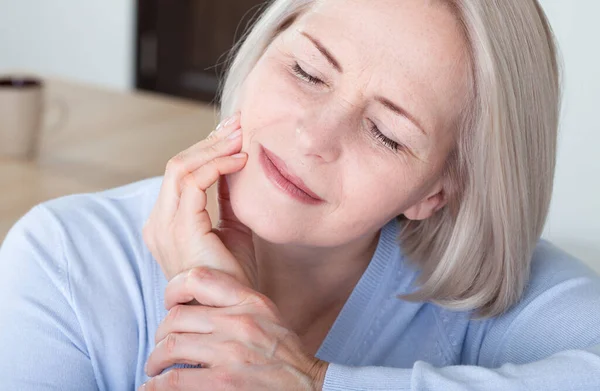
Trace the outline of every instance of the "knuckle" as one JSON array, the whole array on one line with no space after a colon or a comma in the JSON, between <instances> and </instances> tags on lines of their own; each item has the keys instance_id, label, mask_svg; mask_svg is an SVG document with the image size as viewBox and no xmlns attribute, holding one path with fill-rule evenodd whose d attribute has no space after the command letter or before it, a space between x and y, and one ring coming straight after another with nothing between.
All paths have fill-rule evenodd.
<instances>
[{"instance_id":1,"label":"knuckle","mask_svg":"<svg viewBox=\"0 0 600 391\"><path fill-rule=\"evenodd\" d=\"M181 305L176 305L170 309L167 315L167 321L169 322L176 323L181 318L181 314L184 308L183 307L185 306Z\"/></svg>"},{"instance_id":2,"label":"knuckle","mask_svg":"<svg viewBox=\"0 0 600 391\"><path fill-rule=\"evenodd\" d=\"M182 155L181 154L177 154L168 160L166 167L166 172L169 173L177 173L181 171L183 169L184 165L184 159Z\"/></svg>"},{"instance_id":3,"label":"knuckle","mask_svg":"<svg viewBox=\"0 0 600 391\"><path fill-rule=\"evenodd\" d=\"M214 279L214 275L213 271L209 268L208 267L200 266L201 267L196 267L192 269L188 272L187 277L188 281L204 281Z\"/></svg>"},{"instance_id":4,"label":"knuckle","mask_svg":"<svg viewBox=\"0 0 600 391\"><path fill-rule=\"evenodd\" d=\"M255 328L256 327L256 323L254 319L251 315L247 314L240 314L242 315L237 315L236 320L238 327L244 330L251 330Z\"/></svg>"},{"instance_id":5,"label":"knuckle","mask_svg":"<svg viewBox=\"0 0 600 391\"><path fill-rule=\"evenodd\" d=\"M216 154L220 153L220 151L222 144L220 143L215 143L217 144L213 144L208 147L211 153Z\"/></svg>"},{"instance_id":6,"label":"knuckle","mask_svg":"<svg viewBox=\"0 0 600 391\"><path fill-rule=\"evenodd\" d=\"M275 304L266 296L262 294L256 294L254 298L255 303L258 308L263 310L270 314L276 314L278 310Z\"/></svg>"},{"instance_id":7,"label":"knuckle","mask_svg":"<svg viewBox=\"0 0 600 391\"><path fill-rule=\"evenodd\" d=\"M237 330L243 340L248 341L255 341L259 338L261 333L261 329L253 317L245 314L246 315L238 315L235 320Z\"/></svg>"},{"instance_id":8,"label":"knuckle","mask_svg":"<svg viewBox=\"0 0 600 391\"><path fill-rule=\"evenodd\" d=\"M181 369L173 369L168 372L167 377L167 383L170 388L171 389L176 390L180 390L181 388L181 372L180 374Z\"/></svg>"},{"instance_id":9,"label":"knuckle","mask_svg":"<svg viewBox=\"0 0 600 391\"><path fill-rule=\"evenodd\" d=\"M169 356L172 356L177 348L179 341L179 339L176 333L171 333L169 334L168 334L165 341L165 345L166 351Z\"/></svg>"},{"instance_id":10,"label":"knuckle","mask_svg":"<svg viewBox=\"0 0 600 391\"><path fill-rule=\"evenodd\" d=\"M152 379L150 380L144 384L143 390L146 391L156 391L156 386L155 381L153 381Z\"/></svg>"},{"instance_id":11,"label":"knuckle","mask_svg":"<svg viewBox=\"0 0 600 391\"><path fill-rule=\"evenodd\" d=\"M190 187L191 188L196 188L196 182L193 173L189 173L184 176L181 181L182 185L182 188Z\"/></svg>"}]
</instances>

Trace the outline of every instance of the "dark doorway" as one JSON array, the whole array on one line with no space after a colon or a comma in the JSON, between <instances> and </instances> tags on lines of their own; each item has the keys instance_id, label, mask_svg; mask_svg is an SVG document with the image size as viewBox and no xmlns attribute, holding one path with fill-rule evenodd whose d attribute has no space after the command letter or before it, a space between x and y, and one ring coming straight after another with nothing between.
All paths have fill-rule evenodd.
<instances>
[{"instance_id":1,"label":"dark doorway","mask_svg":"<svg viewBox=\"0 0 600 391\"><path fill-rule=\"evenodd\" d=\"M137 23L136 88L209 102L214 101L218 86L218 78L223 72L223 62L227 53L243 33L262 7L264 0L138 0Z\"/></svg>"}]
</instances>

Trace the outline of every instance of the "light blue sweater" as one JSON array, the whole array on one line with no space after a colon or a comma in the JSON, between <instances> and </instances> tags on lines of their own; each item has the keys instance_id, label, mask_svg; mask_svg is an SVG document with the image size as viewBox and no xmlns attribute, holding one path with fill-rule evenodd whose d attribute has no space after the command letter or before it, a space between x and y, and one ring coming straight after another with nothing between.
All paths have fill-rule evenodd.
<instances>
[{"instance_id":1,"label":"light blue sweater","mask_svg":"<svg viewBox=\"0 0 600 391\"><path fill-rule=\"evenodd\" d=\"M11 230L0 250L0 390L111 390L133 390L147 379L143 367L154 346L153 339L158 325L166 314L162 303L166 280L142 240L141 230L157 197L162 178L151 179L101 193L64 197L39 205L24 216ZM469 312L453 312L428 303L409 303L395 298L396 294L408 292L417 273L405 261L395 240L397 226L391 221L383 229L375 255L316 355L331 364L326 375L325 390L600 390L600 279L589 268L545 241L540 241L533 258L531 279L522 300L504 315L485 321L469 320Z\"/></svg>"}]
</instances>

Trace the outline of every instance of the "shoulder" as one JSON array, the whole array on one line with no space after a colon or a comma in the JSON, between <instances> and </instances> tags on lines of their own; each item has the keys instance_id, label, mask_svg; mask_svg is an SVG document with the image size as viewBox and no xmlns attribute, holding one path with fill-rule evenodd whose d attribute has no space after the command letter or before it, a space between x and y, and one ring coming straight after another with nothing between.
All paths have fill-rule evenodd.
<instances>
[{"instance_id":1,"label":"shoulder","mask_svg":"<svg viewBox=\"0 0 600 391\"><path fill-rule=\"evenodd\" d=\"M2 263L16 262L17 254L35 259L44 264L39 266L60 270L60 274L89 281L100 275L127 276L132 269L139 270L139 262L150 263L149 254L143 243L141 230L155 203L163 177L155 177L116 188L94 193L68 195L38 204L27 213L11 228L2 245Z\"/></svg>"},{"instance_id":2,"label":"shoulder","mask_svg":"<svg viewBox=\"0 0 600 391\"><path fill-rule=\"evenodd\" d=\"M98 192L69 195L44 202L35 206L20 219L10 230L2 246L7 246L24 242L33 243L53 251L51 252L76 250L81 256L109 250L115 245L122 247L128 245L138 247L141 242L141 230L155 203L162 180L161 176Z\"/></svg>"},{"instance_id":3,"label":"shoulder","mask_svg":"<svg viewBox=\"0 0 600 391\"><path fill-rule=\"evenodd\" d=\"M600 343L600 277L588 266L578 259L545 240L540 240L534 252L531 262L531 275L520 301L503 314L491 320L486 339L488 351L494 351L490 364L497 364L517 360L531 361L545 357L562 350L581 349Z\"/></svg>"},{"instance_id":4,"label":"shoulder","mask_svg":"<svg viewBox=\"0 0 600 391\"><path fill-rule=\"evenodd\" d=\"M533 254L531 262L531 272L528 286L527 286L524 297L533 296L555 285L568 280L582 278L597 281L599 277L595 271L594 271L582 261L546 240L540 239Z\"/></svg>"},{"instance_id":5,"label":"shoulder","mask_svg":"<svg viewBox=\"0 0 600 391\"><path fill-rule=\"evenodd\" d=\"M24 218L26 230L39 236L40 240L49 239L46 235L52 235L55 248L60 247L71 272L76 272L81 266L87 274L97 268L103 268L103 274L131 269L129 264L147 260L148 253L143 242L142 229L156 201L162 180L162 176L132 183L115 188L93 193L77 194L62 197L45 202L32 209Z\"/></svg>"},{"instance_id":6,"label":"shoulder","mask_svg":"<svg viewBox=\"0 0 600 391\"><path fill-rule=\"evenodd\" d=\"M49 210L66 228L70 228L72 224L77 224L78 230L85 227L93 226L97 228L97 224L102 222L106 224L114 220L119 223L130 222L134 223L141 219L147 218L157 198L162 181L162 177L154 177L115 188L93 193L85 193L66 196L51 200L40 204L40 208Z\"/></svg>"},{"instance_id":7,"label":"shoulder","mask_svg":"<svg viewBox=\"0 0 600 391\"><path fill-rule=\"evenodd\" d=\"M104 380L108 385L125 378L129 382L135 374L142 373L143 363L137 360L146 355L151 343L160 307L160 298L157 293L161 275L155 261L143 243L141 230L154 205L163 178L153 178L124 186L95 193L70 195L45 202L34 207L13 226L0 248L0 280L10 292L9 299L17 303L32 303L36 318L46 313L53 319L49 322L64 331L65 323L77 331L67 335L81 335L78 347L88 356L94 366L103 368ZM49 311L39 312L41 302ZM45 326L48 332L54 333L51 326Z\"/></svg>"},{"instance_id":8,"label":"shoulder","mask_svg":"<svg viewBox=\"0 0 600 391\"><path fill-rule=\"evenodd\" d=\"M503 314L496 318L496 321L513 319L519 315L525 310L529 310L534 306L546 301L550 301L557 304L563 301L571 301L578 295L600 292L600 276L591 268L582 261L546 240L540 239L534 251L530 264L530 275L520 300ZM599 305L600 301L594 301L586 304Z\"/></svg>"},{"instance_id":9,"label":"shoulder","mask_svg":"<svg viewBox=\"0 0 600 391\"><path fill-rule=\"evenodd\" d=\"M50 220L51 226L61 234L62 243L68 247L73 246L77 247L79 251L94 251L111 244L128 244L137 246L141 238L141 230L152 209L157 198L162 181L162 177L156 177L132 183L115 188L93 193L75 194L58 198L39 204L23 217L24 224L26 229L35 230L39 223ZM49 229L43 231L49 234Z\"/></svg>"},{"instance_id":10,"label":"shoulder","mask_svg":"<svg viewBox=\"0 0 600 391\"><path fill-rule=\"evenodd\" d=\"M579 259L546 240L541 239L538 243L532 257L530 269L530 276L520 301L504 315L510 319L525 311L532 310L544 303L549 303L556 308L562 307L567 314L590 307L600 311L600 277L594 270Z\"/></svg>"},{"instance_id":11,"label":"shoulder","mask_svg":"<svg viewBox=\"0 0 600 391\"><path fill-rule=\"evenodd\" d=\"M119 296L125 294L131 296L135 291L141 300L144 290L153 277L154 260L144 244L141 230L154 205L162 180L160 176L100 192L65 196L36 205L11 228L3 244L0 259L3 268L10 267L22 259L28 259L31 267L52 271L52 278L63 286L66 294L74 299L73 305L86 300L93 302L99 294L119 300Z\"/></svg>"}]
</instances>

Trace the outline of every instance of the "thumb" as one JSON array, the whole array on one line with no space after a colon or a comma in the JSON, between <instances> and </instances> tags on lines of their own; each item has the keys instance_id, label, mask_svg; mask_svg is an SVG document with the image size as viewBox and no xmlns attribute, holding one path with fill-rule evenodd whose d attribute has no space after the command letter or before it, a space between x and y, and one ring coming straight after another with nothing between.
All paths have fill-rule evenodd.
<instances>
[{"instance_id":1,"label":"thumb","mask_svg":"<svg viewBox=\"0 0 600 391\"><path fill-rule=\"evenodd\" d=\"M235 214L232 208L231 204L229 187L228 183L227 176L221 176L218 181L218 204L219 216L220 224L224 223L229 226L233 226L238 229L242 227L247 228L243 225Z\"/></svg>"},{"instance_id":2,"label":"thumb","mask_svg":"<svg viewBox=\"0 0 600 391\"><path fill-rule=\"evenodd\" d=\"M219 178L218 186L219 223L217 228L212 231L220 238L223 243L240 263L245 275L243 281L248 281L247 286L256 287L257 275L255 257L252 236L252 231L239 220L232 209L228 181L226 175Z\"/></svg>"}]
</instances>

